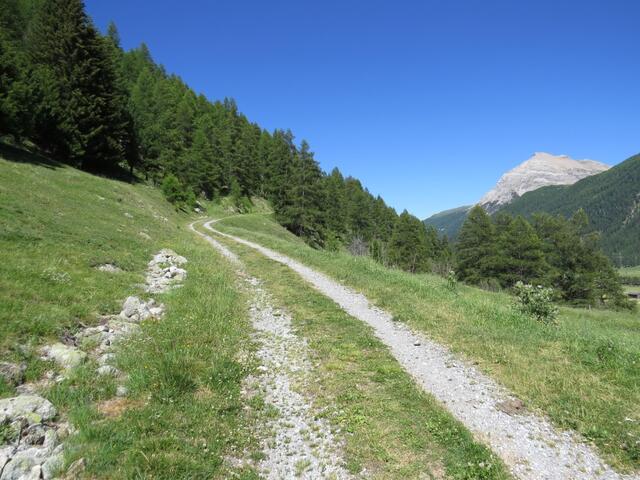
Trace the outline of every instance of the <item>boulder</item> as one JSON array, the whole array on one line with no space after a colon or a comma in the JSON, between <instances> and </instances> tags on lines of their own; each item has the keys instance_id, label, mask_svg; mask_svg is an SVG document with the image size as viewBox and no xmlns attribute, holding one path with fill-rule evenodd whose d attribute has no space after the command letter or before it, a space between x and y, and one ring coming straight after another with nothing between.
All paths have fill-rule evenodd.
<instances>
[{"instance_id":1,"label":"boulder","mask_svg":"<svg viewBox=\"0 0 640 480\"><path fill-rule=\"evenodd\" d=\"M7 463L8 463L12 456L13 455L14 447L10 446L8 447L1 447L0 450L0 471L1 473L4 467Z\"/></svg>"},{"instance_id":2,"label":"boulder","mask_svg":"<svg viewBox=\"0 0 640 480\"><path fill-rule=\"evenodd\" d=\"M119 371L119 370L112 366L108 365L103 365L96 370L96 373L101 376L114 376L118 375Z\"/></svg>"},{"instance_id":3,"label":"boulder","mask_svg":"<svg viewBox=\"0 0 640 480\"><path fill-rule=\"evenodd\" d=\"M4 362L0 362L0 378L3 378L8 384L16 386L22 384L24 377L24 373L26 369L26 364L19 364Z\"/></svg>"},{"instance_id":4,"label":"boulder","mask_svg":"<svg viewBox=\"0 0 640 480\"><path fill-rule=\"evenodd\" d=\"M41 469L40 465L46 461L46 455L43 449L33 447L15 453L5 465L1 475L0 480L39 480L41 477Z\"/></svg>"},{"instance_id":5,"label":"boulder","mask_svg":"<svg viewBox=\"0 0 640 480\"><path fill-rule=\"evenodd\" d=\"M49 457L42 465L42 478L45 480L53 479L62 469L64 465L64 457L62 451Z\"/></svg>"},{"instance_id":6,"label":"boulder","mask_svg":"<svg viewBox=\"0 0 640 480\"><path fill-rule=\"evenodd\" d=\"M61 342L44 347L42 350L45 359L52 360L64 369L70 369L79 366L86 358L86 353L75 347L62 344Z\"/></svg>"},{"instance_id":7,"label":"boulder","mask_svg":"<svg viewBox=\"0 0 640 480\"><path fill-rule=\"evenodd\" d=\"M98 266L97 269L100 271L108 273L118 273L122 271L120 268L113 264L107 263L108 264L103 264Z\"/></svg>"},{"instance_id":8,"label":"boulder","mask_svg":"<svg viewBox=\"0 0 640 480\"><path fill-rule=\"evenodd\" d=\"M110 365L114 363L115 361L116 355L112 353L105 353L99 357L97 361L98 361L99 365L103 366L106 365Z\"/></svg>"},{"instance_id":9,"label":"boulder","mask_svg":"<svg viewBox=\"0 0 640 480\"><path fill-rule=\"evenodd\" d=\"M12 422L22 418L26 419L29 424L35 424L52 419L57 413L55 408L49 401L42 397L35 395L18 395L20 396L4 399L0 399L0 423L7 421Z\"/></svg>"},{"instance_id":10,"label":"boulder","mask_svg":"<svg viewBox=\"0 0 640 480\"><path fill-rule=\"evenodd\" d=\"M145 320L151 317L153 315L150 311L149 305L155 305L155 303L150 301L148 304L134 296L130 296L124 302L120 317L128 321L137 322Z\"/></svg>"}]
</instances>

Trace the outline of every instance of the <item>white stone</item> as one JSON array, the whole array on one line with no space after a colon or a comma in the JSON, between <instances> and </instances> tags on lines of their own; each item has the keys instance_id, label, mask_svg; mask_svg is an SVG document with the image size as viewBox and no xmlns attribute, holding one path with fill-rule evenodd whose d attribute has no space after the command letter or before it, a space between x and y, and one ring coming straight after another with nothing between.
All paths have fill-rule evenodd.
<instances>
[{"instance_id":1,"label":"white stone","mask_svg":"<svg viewBox=\"0 0 640 480\"><path fill-rule=\"evenodd\" d=\"M100 265L96 268L100 271L108 273L117 273L122 271L120 268L112 264L106 264Z\"/></svg>"},{"instance_id":2,"label":"white stone","mask_svg":"<svg viewBox=\"0 0 640 480\"><path fill-rule=\"evenodd\" d=\"M61 470L64 465L64 457L62 453L57 453L48 458L42 465L42 476L44 480L53 479L55 474Z\"/></svg>"},{"instance_id":3,"label":"white stone","mask_svg":"<svg viewBox=\"0 0 640 480\"><path fill-rule=\"evenodd\" d=\"M98 358L98 362L101 366L108 365L112 364L115 361L116 355L112 353L105 353Z\"/></svg>"},{"instance_id":4,"label":"white stone","mask_svg":"<svg viewBox=\"0 0 640 480\"><path fill-rule=\"evenodd\" d=\"M20 396L10 398L0 399L0 424L7 420L12 421L22 417L26 419L31 425L52 419L57 413L55 407L46 399L37 395L18 395Z\"/></svg>"},{"instance_id":5,"label":"white stone","mask_svg":"<svg viewBox=\"0 0 640 480\"><path fill-rule=\"evenodd\" d=\"M43 347L42 352L46 359L52 360L65 369L69 369L74 368L81 364L86 359L86 353L73 346L68 346L61 343L58 343Z\"/></svg>"},{"instance_id":6,"label":"white stone","mask_svg":"<svg viewBox=\"0 0 640 480\"><path fill-rule=\"evenodd\" d=\"M5 362L0 362L0 378L2 378L8 383L12 385L18 385L22 382L26 366L25 364L17 364Z\"/></svg>"},{"instance_id":7,"label":"white stone","mask_svg":"<svg viewBox=\"0 0 640 480\"><path fill-rule=\"evenodd\" d=\"M103 365L96 370L96 373L101 376L116 376L119 372L119 370L112 366L108 365Z\"/></svg>"}]
</instances>

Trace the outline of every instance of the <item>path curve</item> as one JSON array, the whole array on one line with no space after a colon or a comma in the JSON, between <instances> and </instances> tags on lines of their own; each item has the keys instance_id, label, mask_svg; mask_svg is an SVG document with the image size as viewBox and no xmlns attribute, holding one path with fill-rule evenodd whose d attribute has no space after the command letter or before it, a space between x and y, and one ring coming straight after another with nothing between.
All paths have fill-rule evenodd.
<instances>
[{"instance_id":1,"label":"path curve","mask_svg":"<svg viewBox=\"0 0 640 480\"><path fill-rule=\"evenodd\" d=\"M211 225L219 220L204 222L204 227L214 233L256 250L265 256L292 269L316 289L334 301L347 313L371 326L379 339L387 345L396 359L424 390L436 398L479 439L489 445L508 467L516 478L526 480L639 480L640 476L620 474L604 463L595 450L575 433L556 429L548 419L528 412L511 415L503 411L504 402L516 400L509 392L478 370L457 359L443 346L393 320L390 314L370 304L366 297L347 288L330 278L284 255L250 241L218 231Z\"/></svg>"}]
</instances>

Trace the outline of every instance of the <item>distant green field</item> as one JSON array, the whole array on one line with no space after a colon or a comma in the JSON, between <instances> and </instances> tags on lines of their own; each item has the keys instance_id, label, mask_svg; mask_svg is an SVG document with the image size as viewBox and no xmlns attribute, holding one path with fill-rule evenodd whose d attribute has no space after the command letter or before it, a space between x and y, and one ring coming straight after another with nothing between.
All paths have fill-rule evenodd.
<instances>
[{"instance_id":1,"label":"distant green field","mask_svg":"<svg viewBox=\"0 0 640 480\"><path fill-rule=\"evenodd\" d=\"M217 224L219 229L257 242L293 257L366 294L373 303L388 310L399 320L427 334L478 365L483 370L520 396L531 408L544 412L560 427L576 430L598 446L609 462L623 470L640 469L640 419L637 408L640 401L640 321L637 313L561 308L558 327L546 326L521 315L512 307L513 299L506 294L492 293L461 285L456 293L450 291L445 280L432 275L415 275L388 269L365 257L353 257L347 254L314 250L298 242L291 242L289 236L266 216L230 217Z\"/></svg>"},{"instance_id":2,"label":"distant green field","mask_svg":"<svg viewBox=\"0 0 640 480\"><path fill-rule=\"evenodd\" d=\"M640 266L636 266L634 267L624 267L619 269L619 271L620 275L630 277L639 278L640 280Z\"/></svg>"}]
</instances>

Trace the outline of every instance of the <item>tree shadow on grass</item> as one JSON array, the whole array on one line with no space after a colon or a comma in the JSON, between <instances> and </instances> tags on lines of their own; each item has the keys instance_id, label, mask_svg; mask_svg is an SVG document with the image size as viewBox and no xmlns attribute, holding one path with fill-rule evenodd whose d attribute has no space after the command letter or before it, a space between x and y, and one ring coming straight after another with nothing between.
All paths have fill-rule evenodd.
<instances>
[{"instance_id":1,"label":"tree shadow on grass","mask_svg":"<svg viewBox=\"0 0 640 480\"><path fill-rule=\"evenodd\" d=\"M23 149L22 149L0 142L0 156L9 161L19 163L28 163L53 169L62 167L64 164L39 154Z\"/></svg>"},{"instance_id":2,"label":"tree shadow on grass","mask_svg":"<svg viewBox=\"0 0 640 480\"><path fill-rule=\"evenodd\" d=\"M20 148L0 141L0 157L12 162L36 165L52 169L61 168L65 166L75 167L74 165L58 161L45 156L39 153L31 151L25 148ZM93 170L82 170L90 174L128 183L137 183L142 181L134 175L128 170L118 165L103 171Z\"/></svg>"}]
</instances>

